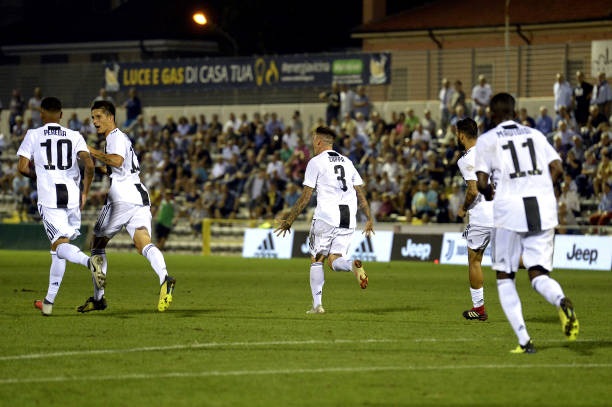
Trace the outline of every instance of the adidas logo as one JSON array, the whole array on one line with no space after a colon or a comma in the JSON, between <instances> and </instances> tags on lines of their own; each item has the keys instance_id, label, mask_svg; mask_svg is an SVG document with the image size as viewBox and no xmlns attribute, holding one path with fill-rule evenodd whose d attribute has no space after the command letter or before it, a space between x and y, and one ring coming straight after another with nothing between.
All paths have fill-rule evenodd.
<instances>
[{"instance_id":1,"label":"adidas logo","mask_svg":"<svg viewBox=\"0 0 612 407\"><path fill-rule=\"evenodd\" d=\"M278 254L275 249L274 238L273 233L269 232L259 245L256 252L254 254L255 257L264 258L277 258Z\"/></svg>"},{"instance_id":2,"label":"adidas logo","mask_svg":"<svg viewBox=\"0 0 612 407\"><path fill-rule=\"evenodd\" d=\"M54 282L50 285L57 286L61 285L58 283L60 282Z\"/></svg>"},{"instance_id":3,"label":"adidas logo","mask_svg":"<svg viewBox=\"0 0 612 407\"><path fill-rule=\"evenodd\" d=\"M353 256L354 259L359 259L363 261L376 261L377 257L370 237L367 237L362 240L360 244L355 248Z\"/></svg>"}]
</instances>

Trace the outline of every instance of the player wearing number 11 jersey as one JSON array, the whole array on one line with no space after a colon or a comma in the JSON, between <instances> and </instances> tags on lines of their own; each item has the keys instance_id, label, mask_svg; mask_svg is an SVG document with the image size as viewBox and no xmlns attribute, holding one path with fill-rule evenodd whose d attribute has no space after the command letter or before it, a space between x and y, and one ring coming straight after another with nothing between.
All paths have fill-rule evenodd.
<instances>
[{"instance_id":1,"label":"player wearing number 11 jersey","mask_svg":"<svg viewBox=\"0 0 612 407\"><path fill-rule=\"evenodd\" d=\"M567 298L558 282L548 275L552 270L554 238L554 228L557 224L557 207L553 184L562 177L563 171L559 155L539 131L514 122L515 100L510 94L500 93L491 98L490 107L495 127L479 137L476 144L476 172L478 179L478 188L487 200L493 200L493 207L495 228L493 242L493 268L497 274L497 284L501 305L518 339L519 345L513 352L518 353L534 353L535 349L526 328L520 301L514 279L521 257L528 272L532 287L550 303L558 308L564 334L570 340L575 340L578 333L578 322L571 301Z\"/></svg>"},{"instance_id":2,"label":"player wearing number 11 jersey","mask_svg":"<svg viewBox=\"0 0 612 407\"><path fill-rule=\"evenodd\" d=\"M151 215L149 195L147 189L141 182L139 174L140 170L137 156L128 137L115 126L115 106L107 101L95 101L91 108L92 121L99 134L105 135L106 144L104 152L88 147L92 156L111 168L111 183L106 202L100 213L94 229L94 238L92 244L92 253L103 257L102 268L105 275L108 267L105 249L110 239L124 227L130 235L138 252L148 260L159 278L160 290L158 310L162 312L168 308L172 300L175 278L168 276L163 254L151 241ZM84 304L76 309L80 312L86 312L105 309L107 305L104 296L104 289L94 286L94 296L88 298Z\"/></svg>"}]
</instances>

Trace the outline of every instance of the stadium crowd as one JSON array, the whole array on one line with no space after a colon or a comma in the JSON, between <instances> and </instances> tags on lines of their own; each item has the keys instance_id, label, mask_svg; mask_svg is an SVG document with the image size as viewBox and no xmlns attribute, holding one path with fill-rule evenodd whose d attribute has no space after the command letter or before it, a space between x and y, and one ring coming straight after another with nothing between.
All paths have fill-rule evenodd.
<instances>
[{"instance_id":1,"label":"stadium crowd","mask_svg":"<svg viewBox=\"0 0 612 407\"><path fill-rule=\"evenodd\" d=\"M292 206L299 196L305 168L311 154L309 133L317 126L326 124L337 132L335 149L351 159L366 183L372 213L377 221L400 221L414 224L460 222L457 212L464 199L464 186L456 164L463 152L455 136L455 122L467 116L476 119L481 133L490 127L490 116L487 104L493 92L484 75L480 75L469 96L463 89L461 81L442 80L439 96L440 104L439 123L434 120L431 110L422 111L422 117L409 106L384 118L369 99L365 87L359 86L354 90L345 85L335 85L318 96L326 103L326 108L312 128L306 128L298 111L285 120L274 112L259 114L232 113L222 119L218 114L159 119L154 113L145 118L140 100L135 90L130 90L129 97L123 104L127 114L126 122L118 124L132 140L140 161L142 182L149 188L154 207L159 204L165 191L170 189L178 207L178 215L187 218L196 232L203 218L231 218L272 219L280 211ZM553 88L555 112L549 112L543 105L534 118L524 107L517 112L517 121L542 131L560 154L566 173L564 182L558 186L560 233L571 233L581 217L581 201L595 201L599 204L584 222L593 225L607 225L612 217L612 174L610 132L612 92L604 74L600 74L594 86L585 82L583 73L577 72L574 86L558 73ZM36 193L31 183L16 171L15 161L5 153L16 151L27 130L39 126L42 89L36 88L26 103L18 90L13 90L9 106L9 135L0 138L0 152L3 163L0 173L0 191L14 196L19 214L26 213L29 219L36 219ZM66 118L64 125L81 133L90 145L103 150L103 138L98 137L89 117L78 118L76 113ZM103 204L106 179L97 173L96 184L102 186L92 193L90 204L97 208ZM113 100L102 88L96 99Z\"/></svg>"}]
</instances>

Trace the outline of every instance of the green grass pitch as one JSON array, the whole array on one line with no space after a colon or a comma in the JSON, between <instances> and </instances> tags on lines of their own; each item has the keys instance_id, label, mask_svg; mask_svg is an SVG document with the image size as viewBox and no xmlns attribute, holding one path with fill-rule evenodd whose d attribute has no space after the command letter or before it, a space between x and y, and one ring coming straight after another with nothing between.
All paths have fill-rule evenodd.
<instances>
[{"instance_id":1,"label":"green grass pitch","mask_svg":"<svg viewBox=\"0 0 612 407\"><path fill-rule=\"evenodd\" d=\"M553 273L575 304L582 329L577 342L568 343L562 334L556 310L530 288L525 271L516 276L527 326L539 353L532 355L509 354L517 341L500 307L493 272L485 267L485 295L489 321L464 321L460 313L471 306L466 267L404 262L366 263L371 285L362 291L352 273L336 273L326 270L324 293L325 315L305 315L310 303L308 259L282 260L166 255L169 273L177 278L173 304L166 313L157 313L158 281L146 260L135 253L114 253L109 249L109 270L106 293L109 309L81 315L74 310L91 294L91 280L86 268L69 265L51 317L42 317L32 303L46 294L50 258L48 252L0 251L0 327L0 406L19 406L391 406L609 406L612 371L612 276L611 272L560 270Z\"/></svg>"}]
</instances>

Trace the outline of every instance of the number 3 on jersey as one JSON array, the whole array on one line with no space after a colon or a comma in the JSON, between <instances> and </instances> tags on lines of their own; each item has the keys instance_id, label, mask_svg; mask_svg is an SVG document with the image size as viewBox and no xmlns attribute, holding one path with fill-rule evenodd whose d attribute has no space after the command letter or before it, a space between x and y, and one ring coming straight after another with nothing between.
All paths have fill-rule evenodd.
<instances>
[{"instance_id":1,"label":"number 3 on jersey","mask_svg":"<svg viewBox=\"0 0 612 407\"><path fill-rule=\"evenodd\" d=\"M345 192L349 189L348 188L346 184L345 173L344 167L341 165L338 165L334 166L334 172L335 174L339 174L337 178L341 183L342 184L341 189L344 193Z\"/></svg>"},{"instance_id":2,"label":"number 3 on jersey","mask_svg":"<svg viewBox=\"0 0 612 407\"><path fill-rule=\"evenodd\" d=\"M543 171L537 168L537 163L534 144L532 138L528 138L525 142L520 145L524 148L527 147L529 152L529 157L531 161L532 169L527 171L522 171L520 167L517 151L513 141L511 140L506 144L501 147L505 150L509 150L511 155L512 161L514 168L514 172L509 174L511 179L517 178L524 177L528 175L541 175Z\"/></svg>"}]
</instances>

